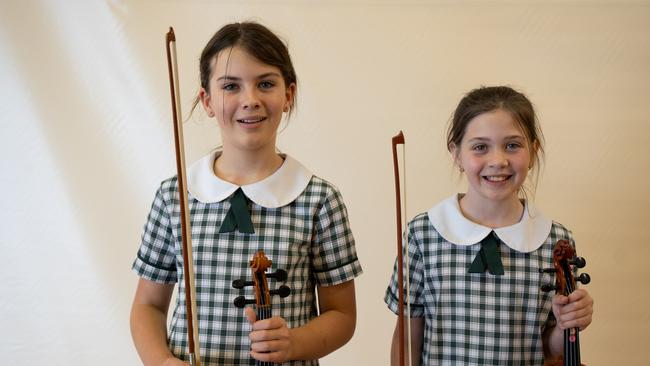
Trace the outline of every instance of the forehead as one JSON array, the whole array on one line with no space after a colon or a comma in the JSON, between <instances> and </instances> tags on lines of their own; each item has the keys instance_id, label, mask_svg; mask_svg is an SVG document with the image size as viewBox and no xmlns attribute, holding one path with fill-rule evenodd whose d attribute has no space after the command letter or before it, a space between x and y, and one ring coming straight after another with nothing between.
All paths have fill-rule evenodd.
<instances>
[{"instance_id":1,"label":"forehead","mask_svg":"<svg viewBox=\"0 0 650 366\"><path fill-rule=\"evenodd\" d=\"M502 109L495 110L483 113L473 118L466 127L463 139L465 141L473 139L499 139L515 136L525 138L525 135L519 122L514 118L510 112Z\"/></svg>"},{"instance_id":2,"label":"forehead","mask_svg":"<svg viewBox=\"0 0 650 366\"><path fill-rule=\"evenodd\" d=\"M253 78L259 75L273 73L281 75L281 71L278 67L267 64L261 61L239 46L222 49L213 59L211 62L212 75L217 77L230 76L241 78Z\"/></svg>"}]
</instances>

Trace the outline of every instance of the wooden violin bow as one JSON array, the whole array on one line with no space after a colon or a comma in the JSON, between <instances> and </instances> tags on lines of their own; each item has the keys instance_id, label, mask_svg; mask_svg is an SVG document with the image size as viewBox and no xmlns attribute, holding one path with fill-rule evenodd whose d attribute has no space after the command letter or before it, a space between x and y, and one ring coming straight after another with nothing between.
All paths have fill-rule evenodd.
<instances>
[{"instance_id":1,"label":"wooden violin bow","mask_svg":"<svg viewBox=\"0 0 650 366\"><path fill-rule=\"evenodd\" d=\"M192 251L190 221L189 216L187 185L185 166L183 131L182 124L180 120L180 98L178 78L178 70L174 32L171 26L166 35L166 46L173 116L175 152L177 171L177 177L180 207L180 214L185 294L185 302L187 319L188 351L190 366L201 366L199 347L195 341L199 339L197 325L195 283Z\"/></svg>"},{"instance_id":2,"label":"wooden violin bow","mask_svg":"<svg viewBox=\"0 0 650 366\"><path fill-rule=\"evenodd\" d=\"M403 242L402 211L401 191L397 145L405 145L405 139L401 130L397 135L392 138L392 148L396 196L397 251L398 291L398 325L399 359L399 365L404 366L405 354L408 354L408 364L411 365L411 344L410 323L409 319L405 320L404 315L404 278L403 274L404 268L403 264L404 260L403 254ZM406 327L407 331L408 349L405 353L404 339L405 337L404 331ZM407 297L407 310L410 319L410 296ZM408 293L410 291L409 286L408 275L406 285ZM409 270L408 259L408 252L406 256L407 264L407 270Z\"/></svg>"}]
</instances>

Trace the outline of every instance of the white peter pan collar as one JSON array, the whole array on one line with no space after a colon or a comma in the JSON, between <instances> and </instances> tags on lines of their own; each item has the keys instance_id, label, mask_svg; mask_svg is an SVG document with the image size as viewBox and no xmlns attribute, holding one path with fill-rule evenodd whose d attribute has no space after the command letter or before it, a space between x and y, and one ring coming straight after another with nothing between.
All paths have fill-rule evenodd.
<instances>
[{"instance_id":1,"label":"white peter pan collar","mask_svg":"<svg viewBox=\"0 0 650 366\"><path fill-rule=\"evenodd\" d=\"M444 239L456 245L467 246L477 244L488 235L491 231L495 232L501 241L511 248L519 252L531 252L539 248L546 240L551 230L552 222L531 204L526 202L521 220L513 225L494 229L472 222L462 214L459 203L459 196L455 195L436 205L427 212L430 222Z\"/></svg>"},{"instance_id":2,"label":"white peter pan collar","mask_svg":"<svg viewBox=\"0 0 650 366\"><path fill-rule=\"evenodd\" d=\"M292 202L305 190L311 179L312 173L296 160L287 155L281 154L285 161L273 174L258 182L241 186L222 180L214 174L213 165L216 158L220 155L222 151L216 151L207 155L191 165L188 170L187 176L188 184L188 190L195 198L204 203L212 203L221 201L229 197L240 187L248 198L257 204L266 208L276 208L284 206Z\"/></svg>"}]
</instances>

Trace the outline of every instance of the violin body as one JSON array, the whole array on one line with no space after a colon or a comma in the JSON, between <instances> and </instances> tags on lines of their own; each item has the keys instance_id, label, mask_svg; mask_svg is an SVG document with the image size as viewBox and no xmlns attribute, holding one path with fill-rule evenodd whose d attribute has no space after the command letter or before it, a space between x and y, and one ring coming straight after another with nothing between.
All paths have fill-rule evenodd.
<instances>
[{"instance_id":1,"label":"violin body","mask_svg":"<svg viewBox=\"0 0 650 366\"><path fill-rule=\"evenodd\" d=\"M544 366L563 366L565 365L563 356L561 356L551 361L546 361L544 364ZM578 365L582 366L586 366L587 365L581 363Z\"/></svg>"},{"instance_id":2,"label":"violin body","mask_svg":"<svg viewBox=\"0 0 650 366\"><path fill-rule=\"evenodd\" d=\"M588 284L591 280L589 274L583 273L577 278L573 276L574 268L583 268L586 264L585 258L575 256L575 251L568 241L564 240L559 240L556 244L553 250L553 258L554 268L542 269L541 272L546 273L555 273L556 280L554 285L546 284L542 286L542 291L547 292L554 290L558 294L568 296L575 290L577 281L583 284ZM578 328L564 329L564 341L563 354L558 358L544 363L545 366L578 366L583 365L580 359L579 332Z\"/></svg>"}]
</instances>

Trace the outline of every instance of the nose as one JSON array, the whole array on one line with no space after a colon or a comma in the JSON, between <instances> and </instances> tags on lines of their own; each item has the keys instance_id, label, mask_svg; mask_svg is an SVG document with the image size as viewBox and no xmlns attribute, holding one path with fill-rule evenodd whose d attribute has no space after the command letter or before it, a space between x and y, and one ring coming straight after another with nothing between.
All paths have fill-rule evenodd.
<instances>
[{"instance_id":1,"label":"nose","mask_svg":"<svg viewBox=\"0 0 650 366\"><path fill-rule=\"evenodd\" d=\"M254 88L250 88L244 93L242 103L242 108L246 110L254 110L259 108L260 106L260 100L256 90Z\"/></svg>"},{"instance_id":2,"label":"nose","mask_svg":"<svg viewBox=\"0 0 650 366\"><path fill-rule=\"evenodd\" d=\"M502 150L498 150L491 153L489 163L487 164L491 167L500 168L507 167L509 164L508 158L504 151L500 151Z\"/></svg>"}]
</instances>

